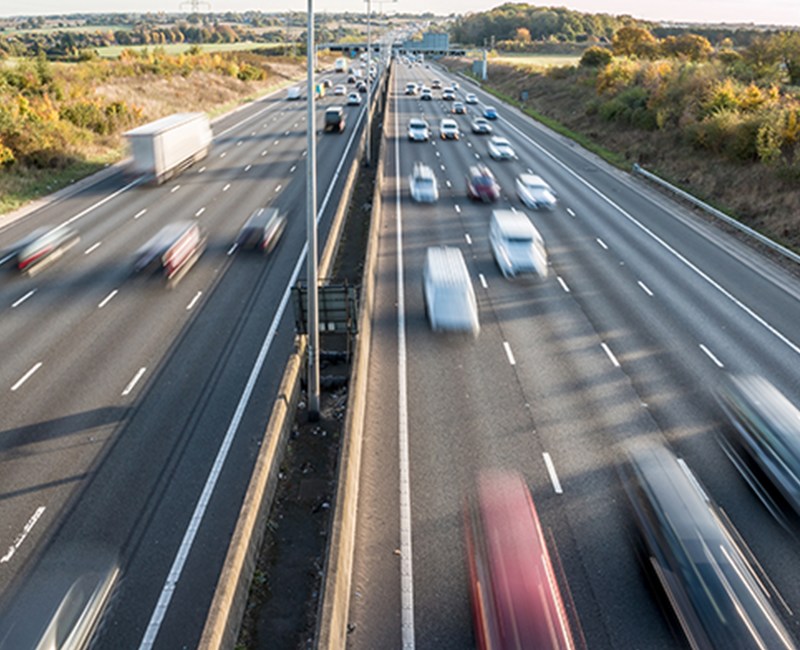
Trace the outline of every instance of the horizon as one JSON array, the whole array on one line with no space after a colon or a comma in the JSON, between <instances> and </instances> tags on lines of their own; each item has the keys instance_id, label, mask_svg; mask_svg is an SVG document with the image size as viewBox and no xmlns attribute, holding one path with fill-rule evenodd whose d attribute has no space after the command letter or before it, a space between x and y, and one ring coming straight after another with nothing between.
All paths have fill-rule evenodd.
<instances>
[{"instance_id":1,"label":"horizon","mask_svg":"<svg viewBox=\"0 0 800 650\"><path fill-rule=\"evenodd\" d=\"M709 25L734 25L758 27L787 27L800 28L800 0L773 0L756 7L748 0L707 0L702 3L686 0L649 4L645 9L635 0L573 0L567 3L545 3L532 5L543 7L563 7L582 13L600 13L618 16L627 15L642 21L666 23ZM104 0L6 0L6 12L0 15L1 19L16 19L42 16L103 15L135 13L140 14L189 14L193 12L180 9L184 2L176 2L175 9L166 9L158 0L139 0L137 8L116 7L114 11L104 10ZM449 0L411 0L394 2L375 0L376 8L388 13L413 14L432 13L438 18L488 11L507 3L481 0L461 0L456 3ZM214 6L208 11L198 12L203 14L240 13L256 10L266 14L294 12L306 13L306 3L301 0L288 0L286 11L277 12L252 6L252 0L227 0L224 7ZM364 13L366 3L362 0L316 0L314 8L315 13ZM395 11L385 11L390 5ZM453 11L454 4L461 11Z\"/></svg>"}]
</instances>

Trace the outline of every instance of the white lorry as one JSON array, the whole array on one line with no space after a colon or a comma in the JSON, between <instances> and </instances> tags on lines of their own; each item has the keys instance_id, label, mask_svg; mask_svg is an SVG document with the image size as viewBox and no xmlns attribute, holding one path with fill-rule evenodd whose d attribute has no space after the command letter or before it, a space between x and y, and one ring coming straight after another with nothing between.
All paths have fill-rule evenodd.
<instances>
[{"instance_id":1,"label":"white lorry","mask_svg":"<svg viewBox=\"0 0 800 650\"><path fill-rule=\"evenodd\" d=\"M345 72L347 69L347 58L341 57L336 59L334 66L335 72Z\"/></svg>"},{"instance_id":2,"label":"white lorry","mask_svg":"<svg viewBox=\"0 0 800 650\"><path fill-rule=\"evenodd\" d=\"M204 113L182 113L168 116L129 131L124 134L128 140L133 160L132 168L135 173L147 175L157 183L161 183L207 155L212 141L212 134L208 118Z\"/></svg>"}]
</instances>

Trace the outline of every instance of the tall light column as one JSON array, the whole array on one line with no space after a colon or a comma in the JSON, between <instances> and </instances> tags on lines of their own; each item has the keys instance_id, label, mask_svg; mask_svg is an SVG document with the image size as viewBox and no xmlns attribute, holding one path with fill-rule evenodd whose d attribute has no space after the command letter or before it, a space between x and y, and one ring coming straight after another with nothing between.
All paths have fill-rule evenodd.
<instances>
[{"instance_id":1,"label":"tall light column","mask_svg":"<svg viewBox=\"0 0 800 650\"><path fill-rule=\"evenodd\" d=\"M371 88L372 82L370 78L371 60L371 0L367 0L367 10L368 14L367 19L367 73L366 77L367 81L367 91L366 96L367 100L366 145L366 150L365 163L368 167L371 163Z\"/></svg>"},{"instance_id":2,"label":"tall light column","mask_svg":"<svg viewBox=\"0 0 800 650\"><path fill-rule=\"evenodd\" d=\"M313 0L308 0L307 41L307 174L306 201L307 239L307 298L308 302L307 325L307 336L308 374L307 381L308 403L308 417L311 422L319 419L319 393L320 389L319 370L319 348L317 238L316 214L317 210L316 175L316 139L314 69L314 23Z\"/></svg>"}]
</instances>

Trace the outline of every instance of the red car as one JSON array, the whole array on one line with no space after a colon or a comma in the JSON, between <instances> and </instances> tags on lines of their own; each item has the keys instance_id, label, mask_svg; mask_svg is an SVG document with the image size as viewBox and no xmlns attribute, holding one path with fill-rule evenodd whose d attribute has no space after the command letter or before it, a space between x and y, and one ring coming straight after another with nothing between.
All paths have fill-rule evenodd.
<instances>
[{"instance_id":1,"label":"red car","mask_svg":"<svg viewBox=\"0 0 800 650\"><path fill-rule=\"evenodd\" d=\"M469 167L469 172L466 179L467 187L467 196L472 200L480 200L484 202L493 202L500 198L500 187L491 171L484 165Z\"/></svg>"},{"instance_id":2,"label":"red car","mask_svg":"<svg viewBox=\"0 0 800 650\"><path fill-rule=\"evenodd\" d=\"M466 545L475 636L478 650L574 650L575 644L541 526L529 491L521 476L512 472L492 471L479 474L475 499L465 510Z\"/></svg>"}]
</instances>

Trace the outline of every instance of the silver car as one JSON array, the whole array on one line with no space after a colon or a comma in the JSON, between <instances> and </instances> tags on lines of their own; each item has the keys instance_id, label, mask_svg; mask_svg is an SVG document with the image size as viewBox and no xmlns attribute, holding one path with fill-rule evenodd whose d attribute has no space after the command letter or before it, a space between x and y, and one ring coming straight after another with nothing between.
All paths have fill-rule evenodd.
<instances>
[{"instance_id":1,"label":"silver car","mask_svg":"<svg viewBox=\"0 0 800 650\"><path fill-rule=\"evenodd\" d=\"M554 209L557 203L557 198L555 193L546 182L540 176L533 174L522 174L517 177L516 182L516 187L517 193L524 205L533 209L546 209L550 210Z\"/></svg>"},{"instance_id":2,"label":"silver car","mask_svg":"<svg viewBox=\"0 0 800 650\"><path fill-rule=\"evenodd\" d=\"M439 197L437 181L432 169L428 166L421 163L416 163L410 178L410 192L413 200L417 202L426 203L435 203Z\"/></svg>"},{"instance_id":3,"label":"silver car","mask_svg":"<svg viewBox=\"0 0 800 650\"><path fill-rule=\"evenodd\" d=\"M430 136L429 124L424 120L419 118L410 119L408 130L408 136L410 141L427 141Z\"/></svg>"},{"instance_id":4,"label":"silver car","mask_svg":"<svg viewBox=\"0 0 800 650\"><path fill-rule=\"evenodd\" d=\"M517 155L509 141L505 138L498 136L493 136L490 140L488 146L489 153L492 158L496 160L504 160L517 159Z\"/></svg>"}]
</instances>

